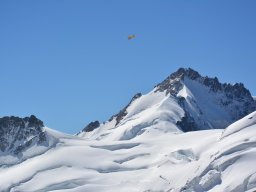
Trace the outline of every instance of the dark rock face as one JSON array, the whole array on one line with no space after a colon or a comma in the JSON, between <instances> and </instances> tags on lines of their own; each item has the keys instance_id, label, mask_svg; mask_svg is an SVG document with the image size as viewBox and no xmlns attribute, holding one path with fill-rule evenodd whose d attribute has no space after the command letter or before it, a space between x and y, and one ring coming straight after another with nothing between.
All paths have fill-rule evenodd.
<instances>
[{"instance_id":1,"label":"dark rock face","mask_svg":"<svg viewBox=\"0 0 256 192\"><path fill-rule=\"evenodd\" d=\"M238 98L242 98L246 96L247 97L252 97L248 89L246 89L242 83L235 83L234 85L228 84L224 83L226 84L223 84L222 88L226 94L229 98L234 98L234 97Z\"/></svg>"},{"instance_id":2,"label":"dark rock face","mask_svg":"<svg viewBox=\"0 0 256 192\"><path fill-rule=\"evenodd\" d=\"M127 115L127 109L131 104L131 103L142 96L142 94L140 93L136 93L138 94L135 94L127 106L122 109L119 113L113 116L108 120L111 121L115 118L116 118L116 125L118 125L123 118Z\"/></svg>"},{"instance_id":3,"label":"dark rock face","mask_svg":"<svg viewBox=\"0 0 256 192\"><path fill-rule=\"evenodd\" d=\"M187 113L186 112L184 117L182 117L182 119L175 124L179 127L180 127L181 130L185 132L194 131L198 130L197 129L197 126L193 118Z\"/></svg>"},{"instance_id":4,"label":"dark rock face","mask_svg":"<svg viewBox=\"0 0 256 192\"><path fill-rule=\"evenodd\" d=\"M185 103L186 101L184 97L178 97L178 102L180 106L184 109L185 113L181 120L177 122L176 123L176 124L182 131L187 132L192 131L196 131L198 128L196 123L192 116L186 111Z\"/></svg>"},{"instance_id":5,"label":"dark rock face","mask_svg":"<svg viewBox=\"0 0 256 192\"><path fill-rule=\"evenodd\" d=\"M0 153L7 153L16 154L16 155L22 152L32 145L41 145L45 143L47 139L45 134L42 128L44 125L42 121L38 119L33 115L29 117L21 118L12 116L0 118Z\"/></svg>"},{"instance_id":6,"label":"dark rock face","mask_svg":"<svg viewBox=\"0 0 256 192\"><path fill-rule=\"evenodd\" d=\"M90 123L81 131L86 132L90 132L99 127L100 125L99 121L95 121Z\"/></svg>"}]
</instances>

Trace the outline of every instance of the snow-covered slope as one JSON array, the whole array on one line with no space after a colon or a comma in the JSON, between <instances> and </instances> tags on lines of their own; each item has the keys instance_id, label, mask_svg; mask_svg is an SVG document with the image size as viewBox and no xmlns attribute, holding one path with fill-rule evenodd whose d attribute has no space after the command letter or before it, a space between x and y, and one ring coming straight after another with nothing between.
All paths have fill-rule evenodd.
<instances>
[{"instance_id":1,"label":"snow-covered slope","mask_svg":"<svg viewBox=\"0 0 256 192\"><path fill-rule=\"evenodd\" d=\"M99 140L103 139L116 140L127 140L138 136L142 137L155 136L168 132L179 133L183 131L187 131L224 128L239 119L250 113L256 109L256 103L248 90L240 82L233 85L229 84L221 84L215 76L215 78L203 77L197 72L191 69L180 68L179 70L172 74L161 83L156 86L152 91L144 95L139 93L134 96L129 104L116 115L115 115L108 121L101 124L97 123L95 127L90 123L90 128L86 127L79 135L86 138Z\"/></svg>"},{"instance_id":2,"label":"snow-covered slope","mask_svg":"<svg viewBox=\"0 0 256 192\"><path fill-rule=\"evenodd\" d=\"M101 141L86 140L82 138L60 134L49 129L44 130L49 134L59 138L59 140L55 147L42 154L29 159L13 166L0 168L0 191L23 192L46 191L81 192L85 191L94 192L118 192L122 191L137 192L170 191L174 192L183 191L194 191L199 192L208 191L217 192L236 191L241 192L248 191L252 192L256 190L256 168L255 164L256 154L256 126L255 121L256 117L256 113L252 113L240 121L231 125L225 130L208 130L176 134L168 133L160 135L154 138L146 139L137 137L131 140L115 141Z\"/></svg>"}]
</instances>

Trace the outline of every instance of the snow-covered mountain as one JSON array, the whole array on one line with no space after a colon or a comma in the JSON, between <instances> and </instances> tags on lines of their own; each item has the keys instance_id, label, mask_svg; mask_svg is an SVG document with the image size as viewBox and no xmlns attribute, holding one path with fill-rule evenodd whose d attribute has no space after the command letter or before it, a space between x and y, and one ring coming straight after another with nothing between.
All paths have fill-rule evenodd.
<instances>
[{"instance_id":1,"label":"snow-covered mountain","mask_svg":"<svg viewBox=\"0 0 256 192\"><path fill-rule=\"evenodd\" d=\"M128 105L117 114L110 118L109 121L105 122L100 125L98 121L89 124L79 135L83 137L95 139L125 140L146 134L154 136L160 134L168 132L184 132L198 130L225 128L232 123L250 113L256 110L256 103L248 90L244 87L242 83L237 83L233 85L224 83L222 85L215 76L215 78L204 77L192 69L188 69L180 68L155 87L152 91L144 95L139 93L134 96Z\"/></svg>"},{"instance_id":2,"label":"snow-covered mountain","mask_svg":"<svg viewBox=\"0 0 256 192\"><path fill-rule=\"evenodd\" d=\"M52 146L56 142L57 138L55 138L46 133L44 129L44 125L42 121L38 119L33 115L29 117L21 118L12 116L10 117L6 117L0 118L0 166L8 166L19 162L25 160L30 157L37 155L44 152Z\"/></svg>"},{"instance_id":3,"label":"snow-covered mountain","mask_svg":"<svg viewBox=\"0 0 256 192\"><path fill-rule=\"evenodd\" d=\"M42 121L33 116L24 118L12 117L0 118L0 192L47 192L51 191L76 192L195 192L252 192L256 191L256 120L255 101L248 90L241 84L222 84L215 78L203 77L191 69L179 69L147 94L136 94L128 105L104 124L97 121L91 123L76 136L68 135L45 127Z\"/></svg>"}]
</instances>

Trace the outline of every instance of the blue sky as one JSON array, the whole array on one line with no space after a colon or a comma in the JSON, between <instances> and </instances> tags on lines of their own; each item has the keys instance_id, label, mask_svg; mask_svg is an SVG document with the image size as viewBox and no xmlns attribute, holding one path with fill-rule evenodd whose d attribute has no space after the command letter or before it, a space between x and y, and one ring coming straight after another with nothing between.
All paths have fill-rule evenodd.
<instances>
[{"instance_id":1,"label":"blue sky","mask_svg":"<svg viewBox=\"0 0 256 192\"><path fill-rule=\"evenodd\" d=\"M138 92L146 93L151 90L154 86L180 67L190 67L198 70L201 74L211 76L218 76L221 82L243 82L253 95L256 95L255 85L256 81L256 1L252 0L241 1L201 0L196 1L180 0L132 0L126 1L110 0L106 1L102 0L48 0L40 1L29 0L25 1L0 1L0 66L1 72L0 79L1 95L0 104L1 108L0 116L8 115L25 116L34 114L44 121L47 126L69 133L76 133L92 120L106 120L126 105L134 94ZM129 42L126 37L134 33L137 37Z\"/></svg>"}]
</instances>

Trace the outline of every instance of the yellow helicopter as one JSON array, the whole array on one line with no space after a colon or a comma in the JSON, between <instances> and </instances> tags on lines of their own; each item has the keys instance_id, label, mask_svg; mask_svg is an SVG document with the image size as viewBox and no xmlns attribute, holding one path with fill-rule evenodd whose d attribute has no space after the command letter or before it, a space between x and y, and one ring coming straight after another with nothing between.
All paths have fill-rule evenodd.
<instances>
[{"instance_id":1,"label":"yellow helicopter","mask_svg":"<svg viewBox=\"0 0 256 192\"><path fill-rule=\"evenodd\" d=\"M135 35L129 35L128 38L128 40L130 40L136 37Z\"/></svg>"}]
</instances>

